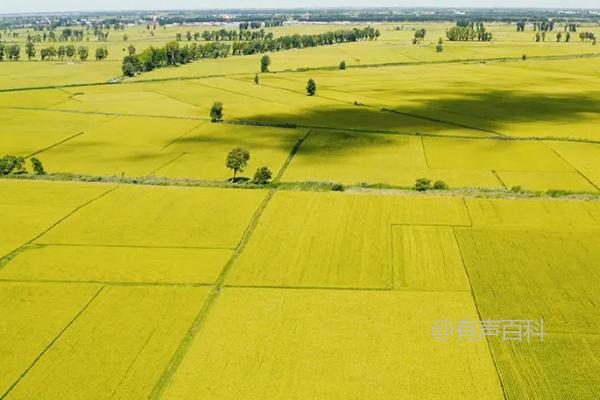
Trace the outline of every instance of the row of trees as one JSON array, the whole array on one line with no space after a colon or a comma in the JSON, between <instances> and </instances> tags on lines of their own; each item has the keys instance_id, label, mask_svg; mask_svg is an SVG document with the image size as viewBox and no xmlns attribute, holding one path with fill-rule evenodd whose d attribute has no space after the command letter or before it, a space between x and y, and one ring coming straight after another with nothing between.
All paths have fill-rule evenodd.
<instances>
[{"instance_id":1,"label":"row of trees","mask_svg":"<svg viewBox=\"0 0 600 400\"><path fill-rule=\"evenodd\" d=\"M77 41L84 41L84 30L77 30L69 28L65 28L58 34L53 30L46 32L46 31L32 35L28 33L27 37L27 41L38 42L54 42Z\"/></svg>"},{"instance_id":2,"label":"row of trees","mask_svg":"<svg viewBox=\"0 0 600 400\"><path fill-rule=\"evenodd\" d=\"M463 23L457 22L457 25L447 30L446 34L448 39L451 41L472 41L476 40L481 41L492 41L492 33L487 31L485 27L483 22L479 22L475 23L472 22L468 23Z\"/></svg>"},{"instance_id":3,"label":"row of trees","mask_svg":"<svg viewBox=\"0 0 600 400\"><path fill-rule=\"evenodd\" d=\"M76 57L82 61L86 61L89 55L89 49L84 46L75 47L74 45L68 45L64 46L62 45L57 47L53 46L40 49L40 57L42 61L50 61L56 58L60 60L68 59L72 61ZM108 56L108 51L106 47L101 47L96 49L95 54L95 60L100 61L105 60ZM26 43L26 53L29 60L35 57L37 52L35 46L32 42Z\"/></svg>"},{"instance_id":4,"label":"row of trees","mask_svg":"<svg viewBox=\"0 0 600 400\"><path fill-rule=\"evenodd\" d=\"M592 41L594 44L596 41L596 34L592 32L580 32L579 36L582 42L583 41Z\"/></svg>"},{"instance_id":5,"label":"row of trees","mask_svg":"<svg viewBox=\"0 0 600 400\"><path fill-rule=\"evenodd\" d=\"M131 76L163 67L184 64L197 60L207 58L224 58L230 54L235 55L245 55L299 48L311 47L363 40L374 40L380 35L379 31L371 27L361 29L343 30L312 35L288 35L269 40L251 41L244 42L234 41L232 45L221 42L211 42L203 45L194 43L180 47L178 42L173 41L160 48L151 47L138 54L130 54L123 59L122 70L124 75ZM270 61L267 55L268 64L261 66L261 72L267 72Z\"/></svg>"},{"instance_id":6,"label":"row of trees","mask_svg":"<svg viewBox=\"0 0 600 400\"><path fill-rule=\"evenodd\" d=\"M0 61L4 61L5 59L11 61L15 61L19 60L20 56L21 49L20 46L15 44L11 45L5 45L1 43L0 44Z\"/></svg>"},{"instance_id":7,"label":"row of trees","mask_svg":"<svg viewBox=\"0 0 600 400\"><path fill-rule=\"evenodd\" d=\"M231 46L227 44L219 42L213 42L202 45L194 43L180 47L176 41L171 41L161 48L149 47L139 54L131 53L124 57L122 65L123 74L127 76L134 76L142 72L145 72L164 67L184 64L201 59L208 58L223 58L228 56Z\"/></svg>"},{"instance_id":8,"label":"row of trees","mask_svg":"<svg viewBox=\"0 0 600 400\"><path fill-rule=\"evenodd\" d=\"M533 31L541 31L546 32L554 30L554 21L543 21L541 22L533 22ZM564 23L564 31L573 32L577 31L577 23ZM520 21L516 23L516 30L521 32L525 31L526 21Z\"/></svg>"},{"instance_id":9,"label":"row of trees","mask_svg":"<svg viewBox=\"0 0 600 400\"><path fill-rule=\"evenodd\" d=\"M550 20L550 21L533 22L533 30L536 31L541 31L545 32L552 31L554 28L554 22Z\"/></svg>"},{"instance_id":10,"label":"row of trees","mask_svg":"<svg viewBox=\"0 0 600 400\"><path fill-rule=\"evenodd\" d=\"M578 35L581 41L591 41L594 45L596 42L596 37L595 33L591 32L582 32ZM556 42L560 42L564 38L564 42L569 42L571 38L571 31L566 31L565 33L559 32L555 35ZM536 32L535 39L536 42L542 42L546 41L547 35L548 34L544 31L540 32Z\"/></svg>"},{"instance_id":11,"label":"row of trees","mask_svg":"<svg viewBox=\"0 0 600 400\"><path fill-rule=\"evenodd\" d=\"M259 40L272 40L274 36L272 32L267 32L263 29L255 31L249 30L233 30L219 29L221 30L203 31L201 35L198 31L193 34L189 31L188 31L185 36L188 41L194 40L197 41L201 38L206 41L232 41L236 40L240 41ZM183 37L182 33L176 33L176 41L181 41Z\"/></svg>"},{"instance_id":12,"label":"row of trees","mask_svg":"<svg viewBox=\"0 0 600 400\"><path fill-rule=\"evenodd\" d=\"M362 29L355 28L351 30L341 30L316 34L302 35L298 34L282 36L269 40L238 42L232 43L232 55L247 55L259 53L270 52L300 48L304 48L331 45L339 43L354 42L365 40L372 40L377 39L380 35L380 31L370 26Z\"/></svg>"},{"instance_id":13,"label":"row of trees","mask_svg":"<svg viewBox=\"0 0 600 400\"><path fill-rule=\"evenodd\" d=\"M272 27L283 26L285 20L281 19L273 19L275 20L255 21L249 21L251 22L245 21L239 23L239 29L242 30L253 29L257 29L263 27L267 28Z\"/></svg>"}]
</instances>

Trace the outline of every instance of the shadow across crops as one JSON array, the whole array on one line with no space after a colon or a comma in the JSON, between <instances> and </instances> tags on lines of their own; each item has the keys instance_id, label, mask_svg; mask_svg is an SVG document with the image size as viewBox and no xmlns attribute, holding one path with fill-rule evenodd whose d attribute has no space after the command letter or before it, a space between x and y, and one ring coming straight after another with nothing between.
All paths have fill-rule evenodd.
<instances>
[{"instance_id":1,"label":"shadow across crops","mask_svg":"<svg viewBox=\"0 0 600 400\"><path fill-rule=\"evenodd\" d=\"M600 106L600 93L594 92L577 94L573 93L550 94L542 93L525 94L508 91L491 91L481 93L471 93L455 96L416 101L413 105L391 106L380 106L375 104L376 100L369 104L361 106L351 104L350 95L347 105L333 102L325 106L321 103L312 108L308 99L308 106L293 113L260 113L244 119L255 121L296 124L317 127L363 130L384 133L420 133L461 135L479 137L489 137L501 135L513 136L511 128L507 129L507 124L548 122L548 135L578 137L575 125L567 130L563 127L553 126L552 123L576 123L598 113ZM344 141L344 146L352 146L350 142ZM402 91L398 90L398 97L402 98Z\"/></svg>"}]
</instances>

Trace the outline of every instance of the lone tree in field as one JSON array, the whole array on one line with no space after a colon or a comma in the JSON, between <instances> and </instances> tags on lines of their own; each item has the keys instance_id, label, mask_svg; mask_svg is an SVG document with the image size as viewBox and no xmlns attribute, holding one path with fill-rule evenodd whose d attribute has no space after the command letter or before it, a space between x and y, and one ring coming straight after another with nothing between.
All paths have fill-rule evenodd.
<instances>
[{"instance_id":1,"label":"lone tree in field","mask_svg":"<svg viewBox=\"0 0 600 400\"><path fill-rule=\"evenodd\" d=\"M346 65L345 61L341 61L340 65L339 63L339 68L340 70L344 70L346 69Z\"/></svg>"},{"instance_id":2,"label":"lone tree in field","mask_svg":"<svg viewBox=\"0 0 600 400\"><path fill-rule=\"evenodd\" d=\"M436 46L436 52L443 52L444 47L443 46L443 39L440 37Z\"/></svg>"},{"instance_id":3,"label":"lone tree in field","mask_svg":"<svg viewBox=\"0 0 600 400\"><path fill-rule=\"evenodd\" d=\"M255 74L254 81L255 84L259 84L259 78L258 74Z\"/></svg>"},{"instance_id":4,"label":"lone tree in field","mask_svg":"<svg viewBox=\"0 0 600 400\"><path fill-rule=\"evenodd\" d=\"M269 56L268 55L264 55L261 59L261 72L265 73L268 72L269 72L269 67L271 63L271 60Z\"/></svg>"},{"instance_id":5,"label":"lone tree in field","mask_svg":"<svg viewBox=\"0 0 600 400\"><path fill-rule=\"evenodd\" d=\"M210 112L211 122L215 123L223 120L223 104L220 102L215 102L211 108Z\"/></svg>"},{"instance_id":6,"label":"lone tree in field","mask_svg":"<svg viewBox=\"0 0 600 400\"><path fill-rule=\"evenodd\" d=\"M249 151L243 148L235 148L229 152L226 161L226 167L234 171L233 178L230 180L235 181L238 172L243 172L250 158Z\"/></svg>"},{"instance_id":7,"label":"lone tree in field","mask_svg":"<svg viewBox=\"0 0 600 400\"><path fill-rule=\"evenodd\" d=\"M308 96L314 96L316 92L316 84L315 82L312 78L308 80L306 90Z\"/></svg>"}]
</instances>

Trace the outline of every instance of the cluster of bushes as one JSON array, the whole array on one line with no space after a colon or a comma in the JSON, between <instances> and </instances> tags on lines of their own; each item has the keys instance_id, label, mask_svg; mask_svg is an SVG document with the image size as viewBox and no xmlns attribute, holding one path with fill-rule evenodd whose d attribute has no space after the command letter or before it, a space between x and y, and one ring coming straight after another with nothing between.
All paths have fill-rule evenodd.
<instances>
[{"instance_id":1,"label":"cluster of bushes","mask_svg":"<svg viewBox=\"0 0 600 400\"><path fill-rule=\"evenodd\" d=\"M149 47L139 54L130 54L124 57L122 65L123 74L127 76L134 76L140 73L164 67L185 64L199 59L208 58L216 58L227 57L231 46L227 44L219 42L214 42L201 45L195 43L180 47L178 43L173 41L160 48Z\"/></svg>"},{"instance_id":2,"label":"cluster of bushes","mask_svg":"<svg viewBox=\"0 0 600 400\"><path fill-rule=\"evenodd\" d=\"M415 183L414 189L418 191L437 190L448 190L449 188L448 184L441 180L435 181L432 186L431 180L424 178L418 178Z\"/></svg>"},{"instance_id":3,"label":"cluster of bushes","mask_svg":"<svg viewBox=\"0 0 600 400\"><path fill-rule=\"evenodd\" d=\"M349 30L342 30L327 32L319 34L310 34L304 35L296 34L283 36L271 39L246 41L242 42L238 41L232 44L232 55L247 55L266 52L272 52L291 49L313 47L331 45L339 43L354 42L365 40L374 40L380 36L380 31L370 26L362 29L356 28Z\"/></svg>"},{"instance_id":4,"label":"cluster of bushes","mask_svg":"<svg viewBox=\"0 0 600 400\"><path fill-rule=\"evenodd\" d=\"M446 32L447 38L451 41L472 41L476 40L481 41L491 41L493 36L491 32L487 32L483 22L479 22L475 23L472 22L468 23L464 23L458 22L456 26L451 28Z\"/></svg>"},{"instance_id":5,"label":"cluster of bushes","mask_svg":"<svg viewBox=\"0 0 600 400\"><path fill-rule=\"evenodd\" d=\"M27 172L25 158L11 155L7 155L0 158L0 176L26 174ZM43 166L41 161L33 156L30 160L31 164L32 172L35 175L45 175L46 173Z\"/></svg>"}]
</instances>

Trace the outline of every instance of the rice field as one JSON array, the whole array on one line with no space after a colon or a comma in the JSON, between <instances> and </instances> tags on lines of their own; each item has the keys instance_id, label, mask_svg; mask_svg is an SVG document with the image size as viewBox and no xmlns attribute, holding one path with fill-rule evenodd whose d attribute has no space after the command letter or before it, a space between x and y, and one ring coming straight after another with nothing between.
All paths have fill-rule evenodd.
<instances>
[{"instance_id":1,"label":"rice field","mask_svg":"<svg viewBox=\"0 0 600 400\"><path fill-rule=\"evenodd\" d=\"M535 43L532 32L516 32L513 24L490 24L496 38L490 43L446 42L440 54L434 48L450 23L377 24L382 34L378 40L271 53L271 72L258 74L260 55L230 57L152 71L133 78L120 77L120 62L130 43L140 51L149 46L161 46L188 30L201 32L214 26L167 26L151 34L144 26L130 26L107 40L108 61L64 62L0 62L0 153L23 157L29 172L33 157L42 160L47 176L15 175L0 178L0 399L466 399L599 399L600 321L598 310L600 273L600 65L594 45L584 41ZM499 337L438 339L433 329L438 321L541 320L546 324L544 341L507 341ZM247 148L251 157L236 182L228 182L234 172L225 165L228 152L237 147ZM338 30L338 24L306 24L269 28L275 36ZM413 191L417 178L446 182L451 190ZM273 173L266 186L246 182L264 165ZM213 124L208 112L214 102L223 102L224 121ZM428 28L426 41L412 45L413 29ZM307 79L316 80L316 96L306 96ZM336 69L343 59L349 68ZM583 28L600 33L595 25Z\"/></svg>"}]
</instances>

